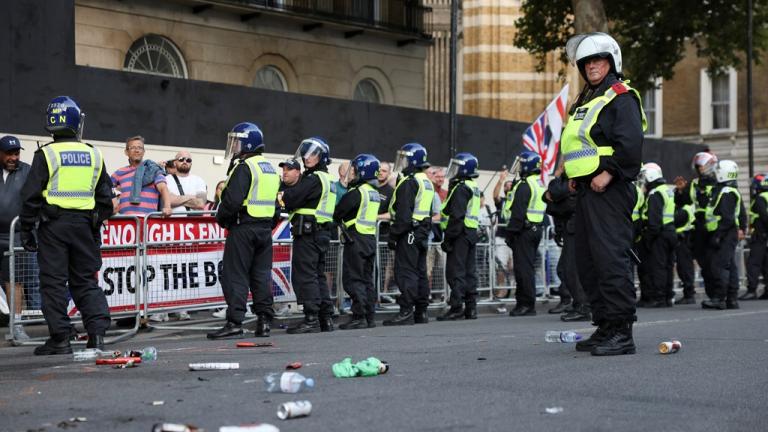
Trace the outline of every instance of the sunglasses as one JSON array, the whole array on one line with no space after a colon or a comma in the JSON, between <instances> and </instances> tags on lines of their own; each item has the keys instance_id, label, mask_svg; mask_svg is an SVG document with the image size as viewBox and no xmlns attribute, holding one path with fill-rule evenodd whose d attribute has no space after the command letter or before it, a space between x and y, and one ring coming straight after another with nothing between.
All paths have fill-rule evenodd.
<instances>
[{"instance_id":1,"label":"sunglasses","mask_svg":"<svg viewBox=\"0 0 768 432\"><path fill-rule=\"evenodd\" d=\"M180 157L182 158L178 158L177 161L180 162L192 163L192 158L188 158Z\"/></svg>"}]
</instances>

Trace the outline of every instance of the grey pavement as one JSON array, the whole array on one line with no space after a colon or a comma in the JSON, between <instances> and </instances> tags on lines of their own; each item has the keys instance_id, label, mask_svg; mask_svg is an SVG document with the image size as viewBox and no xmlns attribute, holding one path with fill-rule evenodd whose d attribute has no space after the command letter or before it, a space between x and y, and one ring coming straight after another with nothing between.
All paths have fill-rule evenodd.
<instances>
[{"instance_id":1,"label":"grey pavement","mask_svg":"<svg viewBox=\"0 0 768 432\"><path fill-rule=\"evenodd\" d=\"M216 432L220 426L265 422L276 425L283 431L668 431L768 431L768 301L743 302L740 310L704 311L698 305L639 311L640 321L634 330L638 354L603 359L574 351L573 345L543 342L544 331L574 329L590 334L588 322L569 325L546 313L546 307L540 305L537 317L511 318L505 315L482 314L477 321L439 322L407 327L389 327L308 335L288 335L281 329L273 329L274 348L236 349L233 341L208 341L200 331L150 331L113 347L119 349L155 346L160 350L158 362L122 370L71 361L70 356L32 357L30 347L2 347L0 355L0 431L58 431L67 428L78 431L149 431L155 422L189 423ZM317 380L316 389L297 395L267 393L261 378L295 360L305 363L300 372ZM374 356L391 363L390 373L373 378L335 379L329 365L349 356L356 360ZM306 399L313 403L312 415L282 422L274 415L280 402ZM187 369L191 362L240 362L238 371L191 372ZM679 338L683 350L673 355L658 355L657 343ZM85 423L61 423L73 417L87 417ZM560 407L563 411L552 415L546 409Z\"/></svg>"}]
</instances>

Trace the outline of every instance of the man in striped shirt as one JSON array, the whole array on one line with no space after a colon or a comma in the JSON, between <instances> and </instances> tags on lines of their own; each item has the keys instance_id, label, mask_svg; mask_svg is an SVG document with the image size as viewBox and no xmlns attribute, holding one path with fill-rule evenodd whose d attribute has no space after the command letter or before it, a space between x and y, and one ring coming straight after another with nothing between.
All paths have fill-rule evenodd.
<instances>
[{"instance_id":1,"label":"man in striped shirt","mask_svg":"<svg viewBox=\"0 0 768 432\"><path fill-rule=\"evenodd\" d=\"M162 214L169 217L172 213L172 204L170 195L163 170L158 170L154 176L154 181L142 187L138 202L131 202L134 179L137 169L143 162L145 150L144 145L144 138L140 136L135 136L127 139L125 152L128 157L129 165L119 169L112 174L111 179L114 186L119 192L119 196L116 200L116 212L123 215L142 215L157 211L162 198Z\"/></svg>"}]
</instances>

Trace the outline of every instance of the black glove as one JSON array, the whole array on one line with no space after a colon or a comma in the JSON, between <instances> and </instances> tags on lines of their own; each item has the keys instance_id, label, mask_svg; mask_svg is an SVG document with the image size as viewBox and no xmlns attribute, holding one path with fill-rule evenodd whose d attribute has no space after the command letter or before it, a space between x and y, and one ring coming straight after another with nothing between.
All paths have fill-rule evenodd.
<instances>
[{"instance_id":1,"label":"black glove","mask_svg":"<svg viewBox=\"0 0 768 432\"><path fill-rule=\"evenodd\" d=\"M31 231L21 231L20 236L22 245L25 251L30 252L37 252L38 248L37 242L34 233Z\"/></svg>"},{"instance_id":2,"label":"black glove","mask_svg":"<svg viewBox=\"0 0 768 432\"><path fill-rule=\"evenodd\" d=\"M453 251L453 243L451 242L443 241L441 244L441 248L445 253L449 253Z\"/></svg>"},{"instance_id":3,"label":"black glove","mask_svg":"<svg viewBox=\"0 0 768 432\"><path fill-rule=\"evenodd\" d=\"M387 247L391 250L396 250L397 243L396 239L390 238L387 243Z\"/></svg>"},{"instance_id":4,"label":"black glove","mask_svg":"<svg viewBox=\"0 0 768 432\"><path fill-rule=\"evenodd\" d=\"M709 242L709 246L713 248L719 248L721 243L721 239L720 235L716 234L714 234L710 237Z\"/></svg>"}]
</instances>

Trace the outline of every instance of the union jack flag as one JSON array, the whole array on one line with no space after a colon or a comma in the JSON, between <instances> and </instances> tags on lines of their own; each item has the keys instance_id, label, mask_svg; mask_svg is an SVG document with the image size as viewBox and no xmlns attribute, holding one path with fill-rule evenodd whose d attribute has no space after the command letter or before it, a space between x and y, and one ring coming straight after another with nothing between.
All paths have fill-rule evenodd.
<instances>
[{"instance_id":1,"label":"union jack flag","mask_svg":"<svg viewBox=\"0 0 768 432\"><path fill-rule=\"evenodd\" d=\"M277 242L291 239L290 224L289 220L281 220L277 226L272 230L273 246L272 285L272 293L276 300L292 300L296 298L291 283L291 247L289 243L283 243Z\"/></svg>"},{"instance_id":2,"label":"union jack flag","mask_svg":"<svg viewBox=\"0 0 768 432\"><path fill-rule=\"evenodd\" d=\"M523 134L523 143L526 148L539 154L541 158L542 164L541 174L542 180L546 183L549 175L554 171L559 151L560 139L562 130L565 120L567 99L569 86L566 84L557 97L548 105L546 109Z\"/></svg>"}]
</instances>

